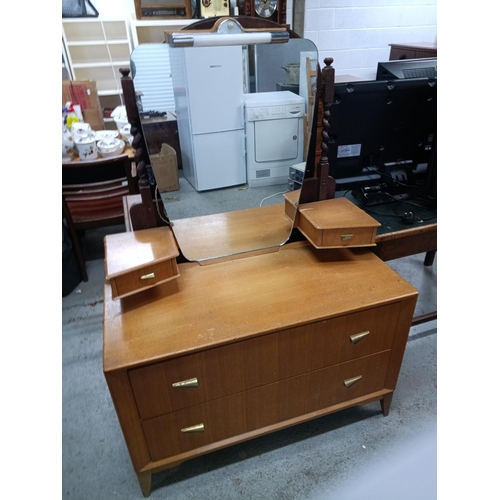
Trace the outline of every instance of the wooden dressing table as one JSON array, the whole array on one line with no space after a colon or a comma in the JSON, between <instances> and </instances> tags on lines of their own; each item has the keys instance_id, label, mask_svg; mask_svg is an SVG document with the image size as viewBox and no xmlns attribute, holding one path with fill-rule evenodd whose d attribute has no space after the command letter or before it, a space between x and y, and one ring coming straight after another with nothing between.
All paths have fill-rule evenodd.
<instances>
[{"instance_id":1,"label":"wooden dressing table","mask_svg":"<svg viewBox=\"0 0 500 500\"><path fill-rule=\"evenodd\" d=\"M152 473L176 466L186 460L353 406L380 401L383 414L388 416L402 361L418 295L418 291L376 256L370 248L315 248L307 241L292 242L267 245L267 235L279 232L289 233L292 223L284 204L174 221L175 241L183 255L206 250L202 262L178 262L178 277L132 295L113 300L111 283L104 284L103 370L134 468L144 496L150 495ZM132 82L123 78L124 96L134 97ZM165 240L172 240L171 226L155 227L165 233ZM243 252L252 241L255 251ZM316 144L311 147L313 158ZM115 258L107 253L106 260Z\"/></svg>"},{"instance_id":2,"label":"wooden dressing table","mask_svg":"<svg viewBox=\"0 0 500 500\"><path fill-rule=\"evenodd\" d=\"M380 400L384 415L388 414L397 381L418 292L368 249L316 250L307 241L286 244L272 253L251 253L234 260L223 260L207 265L191 262L179 264L180 277L134 295L113 301L110 283L105 284L103 362L104 372L133 465L145 497L150 494L152 473L175 466L188 459L352 406Z\"/></svg>"}]
</instances>

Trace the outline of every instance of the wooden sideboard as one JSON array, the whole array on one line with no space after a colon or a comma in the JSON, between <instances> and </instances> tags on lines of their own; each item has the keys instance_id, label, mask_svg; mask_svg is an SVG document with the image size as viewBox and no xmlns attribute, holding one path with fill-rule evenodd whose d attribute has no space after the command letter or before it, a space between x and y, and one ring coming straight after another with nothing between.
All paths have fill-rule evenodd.
<instances>
[{"instance_id":1,"label":"wooden sideboard","mask_svg":"<svg viewBox=\"0 0 500 500\"><path fill-rule=\"evenodd\" d=\"M415 59L422 58L437 57L437 44L430 42L419 42L421 43L393 44L389 44L390 48L391 46L389 60Z\"/></svg>"},{"instance_id":2,"label":"wooden sideboard","mask_svg":"<svg viewBox=\"0 0 500 500\"><path fill-rule=\"evenodd\" d=\"M111 285L105 284L103 360L104 373L129 452L144 495L150 495L152 473L175 466L188 459L352 406L380 401L383 414L388 414L397 381L418 294L416 290L368 249L343 249L316 250L307 242L288 243L276 251L202 266L191 262L179 264L180 277L132 296L113 301Z\"/></svg>"}]
</instances>

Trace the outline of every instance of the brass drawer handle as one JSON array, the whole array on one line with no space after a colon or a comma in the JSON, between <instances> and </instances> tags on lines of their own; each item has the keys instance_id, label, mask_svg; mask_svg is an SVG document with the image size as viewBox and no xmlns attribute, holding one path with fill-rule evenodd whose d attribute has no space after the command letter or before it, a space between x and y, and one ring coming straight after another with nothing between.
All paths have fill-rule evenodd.
<instances>
[{"instance_id":1,"label":"brass drawer handle","mask_svg":"<svg viewBox=\"0 0 500 500\"><path fill-rule=\"evenodd\" d=\"M155 278L155 274L156 273L152 272L151 273L143 275L140 279L143 280Z\"/></svg>"},{"instance_id":2,"label":"brass drawer handle","mask_svg":"<svg viewBox=\"0 0 500 500\"><path fill-rule=\"evenodd\" d=\"M196 378L186 380L177 382L172 384L172 387L177 388L196 387L198 387L198 379Z\"/></svg>"},{"instance_id":3,"label":"brass drawer handle","mask_svg":"<svg viewBox=\"0 0 500 500\"><path fill-rule=\"evenodd\" d=\"M189 427L188 427L181 429L181 432L185 433L200 432L204 432L204 424L202 423Z\"/></svg>"},{"instance_id":4,"label":"brass drawer handle","mask_svg":"<svg viewBox=\"0 0 500 500\"><path fill-rule=\"evenodd\" d=\"M349 388L350 387L363 378L362 377L361 375L348 379L344 380L344 382L345 386Z\"/></svg>"},{"instance_id":5,"label":"brass drawer handle","mask_svg":"<svg viewBox=\"0 0 500 500\"><path fill-rule=\"evenodd\" d=\"M352 234L342 234L341 237L342 240L345 241L350 239L353 238L354 235Z\"/></svg>"},{"instance_id":6,"label":"brass drawer handle","mask_svg":"<svg viewBox=\"0 0 500 500\"><path fill-rule=\"evenodd\" d=\"M363 332L351 335L350 338L352 343L355 344L357 343L366 337L370 334L370 331L367 331Z\"/></svg>"}]
</instances>

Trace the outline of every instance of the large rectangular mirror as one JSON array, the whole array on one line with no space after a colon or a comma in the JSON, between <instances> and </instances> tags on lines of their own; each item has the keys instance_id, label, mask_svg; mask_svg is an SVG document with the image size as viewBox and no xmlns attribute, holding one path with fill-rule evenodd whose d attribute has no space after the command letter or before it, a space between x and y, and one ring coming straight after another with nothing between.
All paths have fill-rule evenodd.
<instances>
[{"instance_id":1,"label":"large rectangular mirror","mask_svg":"<svg viewBox=\"0 0 500 500\"><path fill-rule=\"evenodd\" d=\"M179 190L161 193L161 197L183 255L189 260L202 262L250 251L277 249L289 239L293 223L293 214L285 213L285 194L300 187L300 176L289 173L303 170L311 140L312 119L316 93L317 49L311 40L291 37L286 43L258 44L238 44L196 47L173 47L166 43L139 45L131 55L132 78L142 105L141 121L144 129L153 120L176 120L180 156ZM248 220L258 217L259 223L248 225Z\"/></svg>"}]
</instances>

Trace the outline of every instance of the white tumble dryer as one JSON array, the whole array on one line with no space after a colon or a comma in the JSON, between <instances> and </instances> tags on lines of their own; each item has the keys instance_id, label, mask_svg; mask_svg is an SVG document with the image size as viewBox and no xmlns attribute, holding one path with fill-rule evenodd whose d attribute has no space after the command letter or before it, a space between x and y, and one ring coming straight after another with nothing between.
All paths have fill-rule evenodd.
<instances>
[{"instance_id":1,"label":"white tumble dryer","mask_svg":"<svg viewBox=\"0 0 500 500\"><path fill-rule=\"evenodd\" d=\"M245 118L246 153L247 182L249 187L255 187L282 184L288 184L289 167L304 160L303 118L305 110L305 102L304 98L289 91L244 94Z\"/></svg>"}]
</instances>

